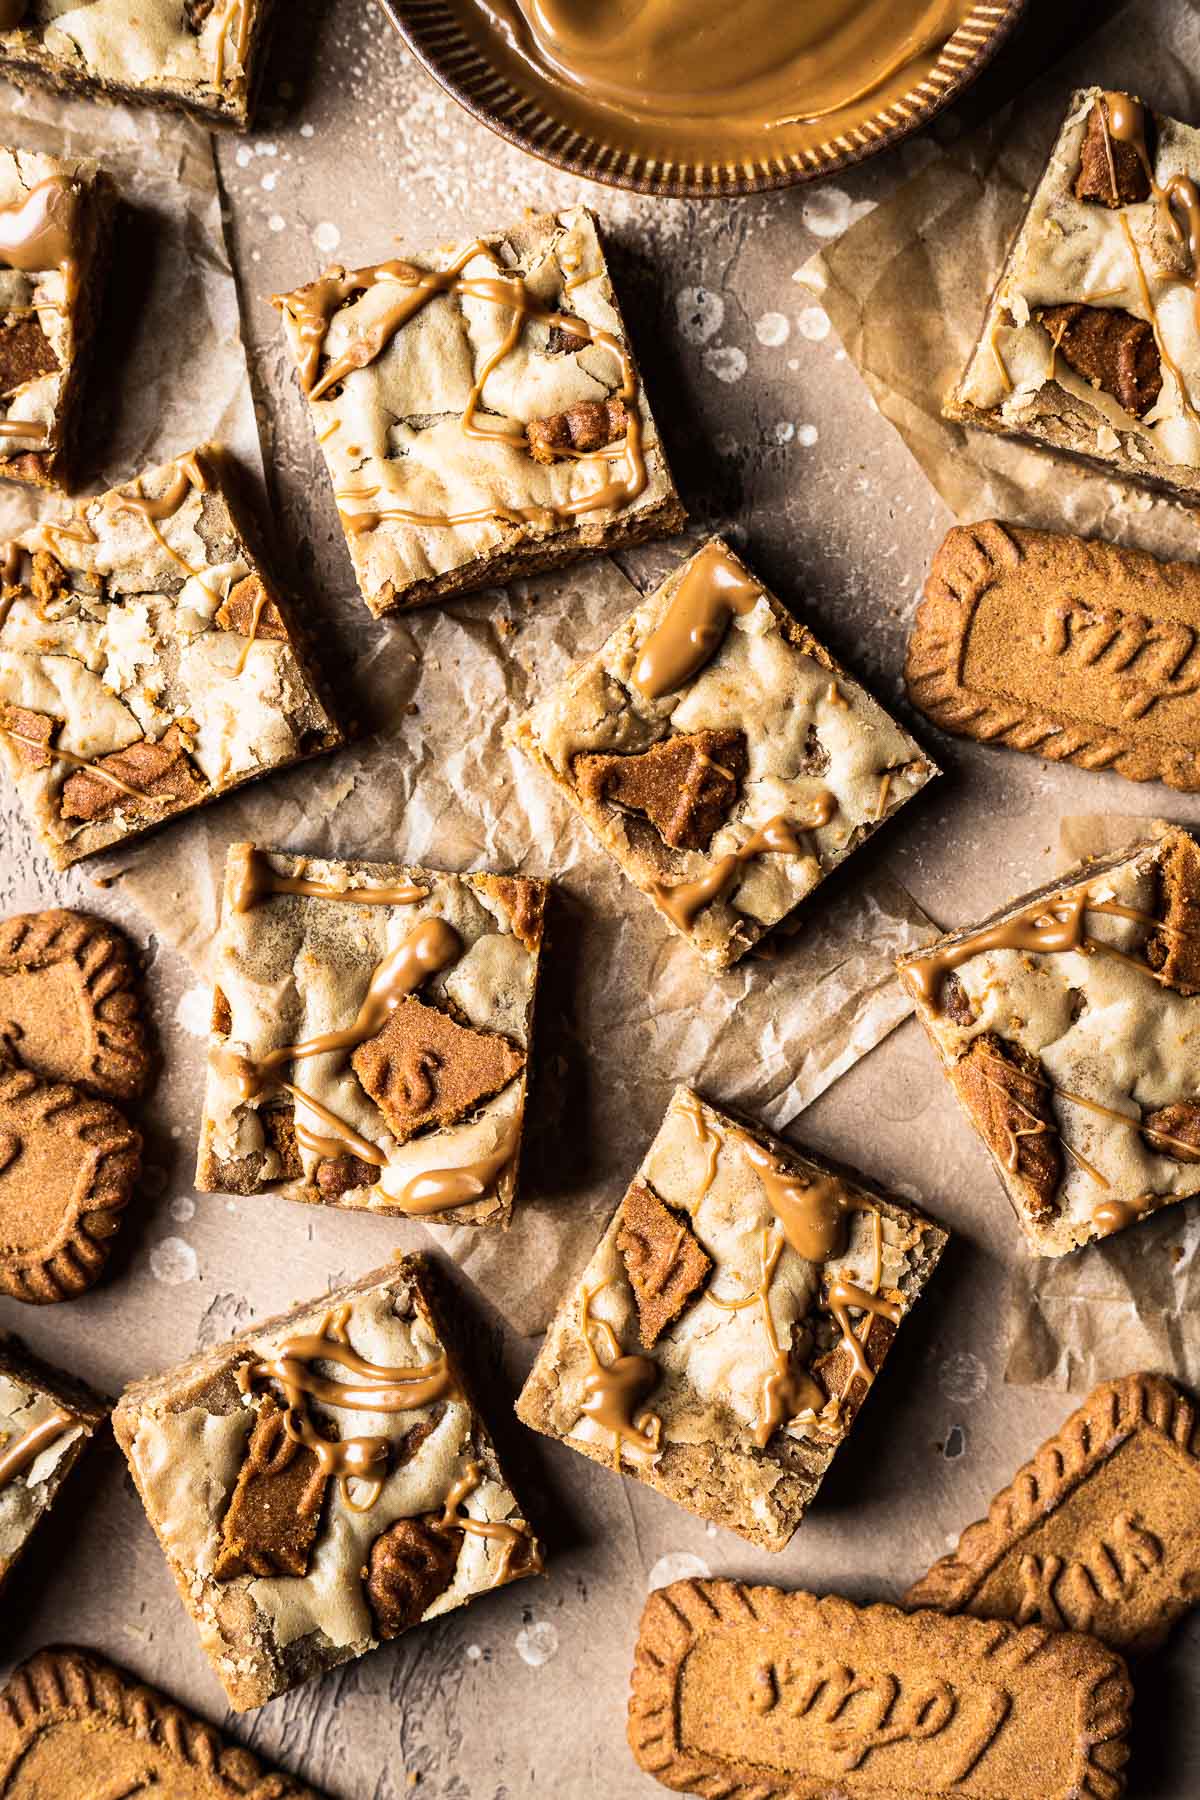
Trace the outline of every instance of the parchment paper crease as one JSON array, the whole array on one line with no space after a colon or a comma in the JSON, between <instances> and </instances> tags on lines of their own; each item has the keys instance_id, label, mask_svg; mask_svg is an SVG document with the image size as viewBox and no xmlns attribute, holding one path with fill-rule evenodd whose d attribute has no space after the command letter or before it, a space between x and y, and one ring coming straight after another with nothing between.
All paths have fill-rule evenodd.
<instances>
[{"instance_id":1,"label":"parchment paper crease","mask_svg":"<svg viewBox=\"0 0 1200 1800\"><path fill-rule=\"evenodd\" d=\"M378 856L448 868L489 867L551 876L557 884L543 966L521 1192L515 1223L508 1235L433 1227L434 1234L520 1332L542 1330L574 1271L582 1264L653 1134L674 1082L687 1078L713 1097L753 1110L778 1130L905 1017L910 1008L893 974L894 956L930 935L929 921L902 887L878 872L858 881L852 866L810 904L802 930L723 979L713 978L624 879L553 790L502 738L506 725L633 607L639 593L612 560L597 559L539 586L537 600L520 584L504 594L421 613L408 624L377 626L364 617L351 687L368 696L378 729L339 756L249 788L229 802L122 857L125 887L163 940L182 950L201 973L216 927L224 848L241 837L297 851ZM396 1241L418 1244L425 1227L396 1220Z\"/></svg>"}]
</instances>

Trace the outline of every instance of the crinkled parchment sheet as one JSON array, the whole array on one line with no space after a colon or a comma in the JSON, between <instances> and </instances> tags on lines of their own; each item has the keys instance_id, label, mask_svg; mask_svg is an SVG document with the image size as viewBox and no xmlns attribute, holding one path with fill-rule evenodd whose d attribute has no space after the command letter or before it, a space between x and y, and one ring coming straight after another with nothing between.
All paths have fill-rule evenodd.
<instances>
[{"instance_id":1,"label":"crinkled parchment sheet","mask_svg":"<svg viewBox=\"0 0 1200 1800\"><path fill-rule=\"evenodd\" d=\"M337 755L254 786L122 857L123 885L163 940L181 950L202 974L216 927L225 847L242 838L299 852L378 857L453 869L490 868L550 876L557 882L542 965L520 1199L508 1234L433 1227L432 1234L519 1332L541 1331L603 1227L660 1120L673 1083L687 1078L715 1099L750 1109L779 1129L898 1024L911 1008L892 969L895 956L932 935L929 922L905 890L877 872L857 883L852 867L810 902L803 929L723 978L713 977L618 871L547 781L502 741L505 726L608 634L637 601L639 593L611 559L595 559L554 577L380 627L363 617L351 687L388 710L373 736ZM396 1219L394 1241L417 1246L427 1228ZM664 570L685 547L661 546Z\"/></svg>"},{"instance_id":2,"label":"crinkled parchment sheet","mask_svg":"<svg viewBox=\"0 0 1200 1800\"><path fill-rule=\"evenodd\" d=\"M1194 1387L1200 1385L1200 1209L1186 1201L1075 1254L1057 1259L1035 1257L1024 1249L1012 1268L1007 1304L1008 1359L1004 1378L1013 1384L1081 1391L1132 1369L1149 1368L1171 1371ZM1060 822L1059 866L1064 872L1085 858L1111 854L1147 837L1150 821L1130 815L1089 815L1065 816Z\"/></svg>"},{"instance_id":3,"label":"crinkled parchment sheet","mask_svg":"<svg viewBox=\"0 0 1200 1800\"><path fill-rule=\"evenodd\" d=\"M241 333L236 285L224 238L211 137L199 124L169 111L103 105L5 87L0 90L0 143L59 155L95 157L112 175L121 194L110 277L86 392L80 480L85 491L98 492L210 439L221 440L243 465L260 474L262 461ZM63 500L17 484L0 483L0 538L7 538L42 516L62 512Z\"/></svg>"},{"instance_id":4,"label":"crinkled parchment sheet","mask_svg":"<svg viewBox=\"0 0 1200 1800\"><path fill-rule=\"evenodd\" d=\"M1195 512L1048 453L943 420L939 408L975 347L991 291L1076 86L1098 84L1138 92L1159 110L1189 120L1200 119L1200 14L1194 6L1166 12L1148 0L1122 8L1108 28L1090 35L1046 76L981 129L933 157L927 168L805 266L804 277L814 289L883 415L891 421L931 482L963 523L993 516L1039 527L1103 534L1164 555L1196 556Z\"/></svg>"}]
</instances>

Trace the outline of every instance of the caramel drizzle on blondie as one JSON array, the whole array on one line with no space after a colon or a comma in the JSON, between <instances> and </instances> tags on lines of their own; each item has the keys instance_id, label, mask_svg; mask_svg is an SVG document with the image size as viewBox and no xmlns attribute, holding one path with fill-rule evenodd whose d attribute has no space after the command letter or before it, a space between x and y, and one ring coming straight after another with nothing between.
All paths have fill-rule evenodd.
<instances>
[{"instance_id":1,"label":"caramel drizzle on blondie","mask_svg":"<svg viewBox=\"0 0 1200 1800\"><path fill-rule=\"evenodd\" d=\"M577 460L625 463L623 474L603 481L592 492L558 506L514 507L491 505L455 514L423 513L397 506L340 512L346 529L353 535L370 532L389 519L416 527L451 527L484 522L553 526L594 511L625 508L638 498L649 481L642 441L638 376L629 350L611 331L538 303L520 274L504 272L488 245L476 239L445 269L426 271L400 260L353 271L335 268L307 288L274 297L274 304L294 321L301 343L300 378L310 402L317 402L353 372L374 362L399 331L438 294L483 300L514 314L499 347L485 363L471 390L460 423L465 436L503 441L521 450L529 446L524 430L483 428L475 422L486 379L516 345L527 321L540 322L614 355L622 374L617 396L625 405L625 439L599 450L576 453ZM355 295L386 280L406 289L402 298L386 309L361 338L319 373L327 333L336 313ZM476 255L486 258L495 272L490 276L466 276L465 267ZM381 490L362 488L339 491L338 500L373 500Z\"/></svg>"},{"instance_id":2,"label":"caramel drizzle on blondie","mask_svg":"<svg viewBox=\"0 0 1200 1800\"><path fill-rule=\"evenodd\" d=\"M80 1419L66 1409L59 1407L20 1436L5 1444L0 1451L0 1490L31 1468L43 1451L52 1445L67 1431L81 1424Z\"/></svg>"},{"instance_id":3,"label":"caramel drizzle on blondie","mask_svg":"<svg viewBox=\"0 0 1200 1800\"><path fill-rule=\"evenodd\" d=\"M230 885L230 905L235 912L244 913L252 910L272 895L296 895L362 905L397 905L413 903L427 897L428 889L412 883L355 887L341 887L303 875L291 876L278 873L271 866L265 854L252 846L246 853Z\"/></svg>"},{"instance_id":4,"label":"caramel drizzle on blondie","mask_svg":"<svg viewBox=\"0 0 1200 1800\"><path fill-rule=\"evenodd\" d=\"M810 1374L794 1366L789 1350L781 1345L770 1304L770 1288L785 1241L783 1232L764 1227L760 1248L761 1264L759 1285L754 1290L737 1300L725 1300L708 1289L704 1297L720 1309L733 1312L759 1303L772 1365L763 1379L760 1398L760 1415L754 1431L754 1442L762 1450L779 1427L806 1412L811 1412L815 1418L837 1409Z\"/></svg>"},{"instance_id":5,"label":"caramel drizzle on blondie","mask_svg":"<svg viewBox=\"0 0 1200 1800\"><path fill-rule=\"evenodd\" d=\"M432 1529L443 1534L458 1530L501 1544L498 1570L490 1587L497 1588L531 1573L541 1573L544 1567L541 1548L528 1523L522 1518L506 1521L478 1519L462 1510L464 1501L480 1487L484 1478L481 1463L473 1460L467 1464L462 1474L447 1493L441 1515L430 1523ZM514 1566L518 1551L523 1552L522 1559Z\"/></svg>"},{"instance_id":6,"label":"caramel drizzle on blondie","mask_svg":"<svg viewBox=\"0 0 1200 1800\"><path fill-rule=\"evenodd\" d=\"M225 84L225 64L227 37L236 20L237 27L233 47L235 57L243 72L248 47L251 19L250 0L228 0L219 19L214 50L212 81L215 87L220 88Z\"/></svg>"},{"instance_id":7,"label":"caramel drizzle on blondie","mask_svg":"<svg viewBox=\"0 0 1200 1800\"><path fill-rule=\"evenodd\" d=\"M161 523L176 515L192 491L206 492L208 484L205 475L194 453L188 453L175 460L174 473L162 495L155 497L144 496L141 476L135 483L132 495L119 490L111 509L114 515L133 512L143 518L156 542L189 578L201 572L194 568L167 541L160 528Z\"/></svg>"},{"instance_id":8,"label":"caramel drizzle on blondie","mask_svg":"<svg viewBox=\"0 0 1200 1800\"><path fill-rule=\"evenodd\" d=\"M651 884L651 898L681 932L689 933L699 912L725 895L734 884L742 864L767 854L805 855L809 850L797 834L818 829L827 824L837 810L837 799L826 789L813 800L810 815L802 820L792 820L781 814L767 821L738 849L723 856L702 876L691 881L673 884L657 881Z\"/></svg>"},{"instance_id":9,"label":"caramel drizzle on blondie","mask_svg":"<svg viewBox=\"0 0 1200 1800\"><path fill-rule=\"evenodd\" d=\"M153 802L153 797L122 779L103 767L99 762L86 759L55 745L43 743L39 740L10 727L0 725L0 734L17 743L29 746L46 756L57 760L78 770L84 771L129 797L149 803Z\"/></svg>"},{"instance_id":10,"label":"caramel drizzle on blondie","mask_svg":"<svg viewBox=\"0 0 1200 1800\"><path fill-rule=\"evenodd\" d=\"M581 1413L613 1435L613 1468L620 1473L624 1444L629 1443L644 1455L657 1456L661 1445L662 1419L651 1411L635 1415L635 1410L659 1379L660 1370L650 1357L623 1353L613 1327L605 1320L591 1318L591 1302L610 1282L605 1280L593 1288L583 1287L580 1303L580 1330L591 1369L584 1383ZM602 1334L611 1361L603 1364L592 1338L593 1328Z\"/></svg>"},{"instance_id":11,"label":"caramel drizzle on blondie","mask_svg":"<svg viewBox=\"0 0 1200 1800\"><path fill-rule=\"evenodd\" d=\"M633 684L647 699L658 700L689 683L718 650L734 617L751 613L763 591L719 544L708 544L688 565L658 625L645 640L632 677Z\"/></svg>"},{"instance_id":12,"label":"caramel drizzle on blondie","mask_svg":"<svg viewBox=\"0 0 1200 1800\"><path fill-rule=\"evenodd\" d=\"M426 1364L406 1367L377 1365L354 1350L347 1331L352 1307L345 1305L328 1313L315 1332L287 1338L273 1353L241 1364L236 1375L241 1392L250 1393L255 1383L275 1381L285 1395L284 1427L290 1440L310 1451L317 1459L323 1476L336 1478L344 1504L352 1511L367 1511L377 1502L387 1476L391 1439L378 1435L330 1441L317 1429L306 1406L310 1398L341 1410L393 1414L415 1410L443 1400L458 1401L463 1398L444 1352ZM369 1485L369 1497L361 1502L350 1493L349 1483L356 1479ZM345 1372L342 1379L321 1375L314 1365L331 1364Z\"/></svg>"}]
</instances>

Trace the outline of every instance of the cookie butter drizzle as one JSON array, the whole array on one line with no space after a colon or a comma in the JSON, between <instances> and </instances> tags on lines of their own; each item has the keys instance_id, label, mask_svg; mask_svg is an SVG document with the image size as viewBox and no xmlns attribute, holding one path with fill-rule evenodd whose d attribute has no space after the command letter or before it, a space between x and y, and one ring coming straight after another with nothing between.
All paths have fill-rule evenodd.
<instances>
[{"instance_id":1,"label":"cookie butter drizzle","mask_svg":"<svg viewBox=\"0 0 1200 1800\"><path fill-rule=\"evenodd\" d=\"M481 1486L484 1477L481 1463L471 1460L447 1494L441 1516L431 1522L432 1530L445 1534L455 1531L463 1531L500 1544L501 1548L497 1573L490 1586L496 1588L531 1573L541 1573L544 1565L540 1547L527 1522L522 1518L505 1521L478 1519L461 1510L464 1501ZM519 1548L525 1552L521 1560L514 1568L514 1559Z\"/></svg>"},{"instance_id":2,"label":"cookie butter drizzle","mask_svg":"<svg viewBox=\"0 0 1200 1800\"><path fill-rule=\"evenodd\" d=\"M704 1297L723 1310L733 1312L757 1303L761 1306L763 1323L771 1358L771 1367L763 1379L760 1400L760 1415L754 1431L754 1441L759 1449L764 1449L777 1428L802 1414L811 1413L814 1418L837 1411L837 1402L829 1400L813 1377L793 1364L789 1350L781 1345L770 1305L769 1290L785 1241L783 1233L766 1228L762 1232L760 1278L758 1288L737 1300L725 1300L709 1290Z\"/></svg>"},{"instance_id":3,"label":"cookie butter drizzle","mask_svg":"<svg viewBox=\"0 0 1200 1800\"><path fill-rule=\"evenodd\" d=\"M1162 975L1137 957L1086 936L1084 922L1088 911L1135 921L1171 937L1188 939L1193 935L1169 926L1150 912L1112 900L1095 901L1088 885L1051 905L1036 903L1011 919L983 929L954 944L909 963L903 971L907 985L936 1013L941 1011L942 978L976 955L995 950L1013 950L1043 954L1070 952L1110 954L1160 983ZM1105 1236L1132 1223L1154 1208L1162 1196L1144 1195L1131 1202L1113 1198L1101 1202L1091 1216L1099 1236ZM1039 1074L1021 1070L1021 1078L1061 1099L1108 1118L1134 1131L1143 1131L1143 1120L1061 1087ZM1057 1130L1012 1093L1010 1085L985 1074L984 1079L1032 1121L1024 1130L1010 1130L1005 1166L1014 1174L1019 1166L1019 1140L1024 1137L1045 1135ZM1110 1182L1057 1131L1062 1150L1105 1190ZM1149 1133L1151 1140L1192 1154L1194 1146L1163 1131ZM983 1057L1004 1075L1012 1076L1012 1066L995 1058Z\"/></svg>"},{"instance_id":4,"label":"cookie butter drizzle","mask_svg":"<svg viewBox=\"0 0 1200 1800\"><path fill-rule=\"evenodd\" d=\"M0 1448L0 1491L31 1468L43 1451L57 1441L65 1432L82 1422L65 1408L57 1408L43 1420L34 1425L22 1435Z\"/></svg>"},{"instance_id":5,"label":"cookie butter drizzle","mask_svg":"<svg viewBox=\"0 0 1200 1800\"><path fill-rule=\"evenodd\" d=\"M133 513L143 518L156 542L189 578L201 573L168 543L159 527L162 522L176 515L193 489L201 493L207 492L207 480L195 454L189 453L175 460L174 473L161 496L151 497L144 496L141 476L135 483L132 495L119 491L111 509L114 514Z\"/></svg>"},{"instance_id":6,"label":"cookie butter drizzle","mask_svg":"<svg viewBox=\"0 0 1200 1800\"><path fill-rule=\"evenodd\" d=\"M719 544L708 544L688 565L659 624L645 640L631 680L647 699L658 700L689 683L720 647L733 617L749 614L761 598L762 590Z\"/></svg>"},{"instance_id":7,"label":"cookie butter drizzle","mask_svg":"<svg viewBox=\"0 0 1200 1800\"><path fill-rule=\"evenodd\" d=\"M53 175L34 186L17 202L0 210L0 266L31 274L58 268L63 276L68 304L74 297L78 274L76 238L78 223L78 192L68 176ZM43 443L29 447L38 451L50 447L50 427L41 421L0 420L0 436L41 437ZM45 302L29 311L62 311L56 302Z\"/></svg>"},{"instance_id":8,"label":"cookie butter drizzle","mask_svg":"<svg viewBox=\"0 0 1200 1800\"><path fill-rule=\"evenodd\" d=\"M459 424L467 437L502 441L517 449L529 448L524 428L482 428L475 419L487 378L515 346L527 321L539 321L614 355L622 375L616 394L625 405L626 429L624 440L595 451L572 453L575 460L613 464L623 459L624 474L604 481L590 493L556 506L510 507L498 504L454 514L424 514L397 506L341 512L345 530L355 535L375 530L385 519L418 527L449 527L485 522L548 526L567 523L586 512L630 506L647 487L637 372L627 347L609 330L539 304L520 275L504 271L487 245L476 239L445 269L426 271L400 260L353 271L335 268L307 288L274 297L274 304L294 322L301 343L300 378L309 402L317 402L353 372L374 362L395 336L436 295L451 295L489 302L513 313L509 329L473 384ZM354 344L319 373L326 336L335 315L351 297L382 282L392 282L406 291ZM338 500L371 500L381 493L379 487L339 491ZM489 276L466 276L465 267L477 255L486 258L494 272Z\"/></svg>"},{"instance_id":9,"label":"cookie butter drizzle","mask_svg":"<svg viewBox=\"0 0 1200 1800\"><path fill-rule=\"evenodd\" d=\"M295 895L363 905L397 905L413 903L427 897L428 889L412 883L355 887L341 887L313 878L280 874L272 868L265 854L256 848L251 848L242 860L230 886L230 904L235 912L244 913L252 910L272 895Z\"/></svg>"},{"instance_id":10,"label":"cookie butter drizzle","mask_svg":"<svg viewBox=\"0 0 1200 1800\"><path fill-rule=\"evenodd\" d=\"M293 1044L278 1045L257 1059L238 1053L221 1053L226 1067L238 1085L243 1102L257 1097L275 1076L275 1072L288 1063L313 1056L352 1051L378 1034L401 1001L431 976L455 962L464 950L461 937L445 920L435 917L421 921L374 969L360 1010L351 1024Z\"/></svg>"},{"instance_id":11,"label":"cookie butter drizzle","mask_svg":"<svg viewBox=\"0 0 1200 1800\"><path fill-rule=\"evenodd\" d=\"M340 1410L395 1414L463 1397L443 1352L427 1364L394 1368L369 1362L353 1349L347 1331L352 1307L346 1305L328 1313L314 1334L302 1334L285 1340L272 1354L240 1364L237 1375L240 1391L248 1394L257 1382L276 1381L287 1398L283 1424L290 1440L313 1453L324 1476L337 1479L343 1502L353 1512L369 1511L381 1494L388 1469L390 1438L375 1436L331 1440L322 1435L309 1416L307 1401L311 1398ZM354 1478L370 1485L367 1499L356 1500L348 1487ZM345 1373L341 1379L317 1373L316 1363L332 1364Z\"/></svg>"},{"instance_id":12,"label":"cookie butter drizzle","mask_svg":"<svg viewBox=\"0 0 1200 1800\"><path fill-rule=\"evenodd\" d=\"M656 1413L644 1412L635 1416L635 1410L659 1379L658 1367L649 1357L623 1353L612 1326L604 1319L593 1319L590 1310L592 1299L611 1283L604 1281L593 1288L583 1288L580 1303L580 1330L591 1369L584 1382L581 1413L612 1434L614 1470L620 1472L623 1449L627 1442L643 1454L656 1457L661 1447L662 1420ZM602 1334L611 1361L603 1364L591 1336L593 1328Z\"/></svg>"},{"instance_id":13,"label":"cookie butter drizzle","mask_svg":"<svg viewBox=\"0 0 1200 1800\"><path fill-rule=\"evenodd\" d=\"M812 802L812 810L807 818L790 820L781 814L766 822L738 849L723 856L703 876L691 881L673 884L657 881L651 884L651 898L682 932L689 933L700 910L724 897L735 881L742 864L766 854L806 855L808 848L797 834L818 829L828 824L837 809L837 800L828 790L822 790Z\"/></svg>"},{"instance_id":14,"label":"cookie butter drizzle","mask_svg":"<svg viewBox=\"0 0 1200 1800\"><path fill-rule=\"evenodd\" d=\"M1192 285L1197 289L1197 310L1200 314L1200 261L1196 260L1200 242L1196 227L1200 220L1200 199L1193 183L1185 176L1177 176L1164 188L1158 183L1147 149L1145 111L1141 103L1127 93L1109 92L1103 95L1099 108L1114 204L1121 202L1110 139L1134 147L1160 216L1175 241L1186 244L1192 261ZM1181 370L1167 350L1143 262L1127 216L1127 207L1121 204L1119 216L1145 310L1152 329L1162 365L1174 379L1182 407L1193 419L1199 419ZM1179 204L1189 217L1189 235L1185 239L1172 207ZM1178 279L1173 273L1164 273L1164 279Z\"/></svg>"},{"instance_id":15,"label":"cookie butter drizzle","mask_svg":"<svg viewBox=\"0 0 1200 1800\"><path fill-rule=\"evenodd\" d=\"M128 796L141 801L152 802L154 797L131 785L103 767L101 763L80 757L55 745L43 743L39 740L10 727L0 725L0 733L14 742L32 747L46 757L56 759L95 778Z\"/></svg>"}]
</instances>

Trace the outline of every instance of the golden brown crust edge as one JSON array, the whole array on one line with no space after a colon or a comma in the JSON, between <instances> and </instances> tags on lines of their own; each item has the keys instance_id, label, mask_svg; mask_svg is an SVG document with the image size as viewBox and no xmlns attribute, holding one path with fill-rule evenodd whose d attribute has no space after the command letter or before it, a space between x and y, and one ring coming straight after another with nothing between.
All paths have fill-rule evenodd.
<instances>
[{"instance_id":1,"label":"golden brown crust edge","mask_svg":"<svg viewBox=\"0 0 1200 1800\"><path fill-rule=\"evenodd\" d=\"M732 1649L752 1628L756 1666L739 1694L735 1659L729 1652L718 1699L722 1709L736 1715L739 1697L756 1717L770 1711L778 1696L764 1677L762 1652L773 1626L798 1659L808 1632L817 1657L837 1663L853 1649L869 1648L876 1666L893 1657L897 1675L922 1638L935 1644L939 1666L954 1669L959 1691L973 1669L990 1683L1025 1678L1059 1685L1063 1698L1074 1698L1074 1766L1070 1783L1048 1792L1033 1769L1027 1800L1118 1800L1123 1792L1133 1689L1121 1657L1088 1637L926 1613L906 1614L886 1604L858 1608L846 1600L724 1580L687 1580L652 1592L643 1613L635 1653L628 1717L628 1741L639 1766L669 1788L721 1800L821 1800L845 1788L832 1767L827 1775L771 1770L767 1753L751 1762L685 1747L680 1741L680 1693L684 1666L707 1637L725 1634ZM958 1791L956 1776L939 1785L935 1730L925 1732L921 1748L922 1790L929 1798ZM857 1767L871 1748L869 1742L855 1762L855 1746L840 1744L837 1772ZM972 1767L1007 1724L1010 1709L1002 1713Z\"/></svg>"},{"instance_id":2,"label":"golden brown crust edge","mask_svg":"<svg viewBox=\"0 0 1200 1800\"><path fill-rule=\"evenodd\" d=\"M955 1550L937 1561L905 1593L904 1605L955 1614L972 1611L972 1602L985 1580L1031 1529L1043 1522L1089 1479L1118 1447L1136 1433L1147 1429L1160 1434L1195 1472L1200 1498L1200 1444L1197 1440L1195 1405L1169 1379L1155 1373L1134 1373L1099 1385L993 1499L986 1518L965 1527ZM1142 1652L1163 1643L1175 1621L1193 1606L1200 1586L1200 1534L1198 1530L1182 1557L1171 1560L1175 1592L1164 1601L1158 1618L1151 1624L1125 1633L1107 1626L1099 1635L1123 1650Z\"/></svg>"},{"instance_id":3,"label":"golden brown crust edge","mask_svg":"<svg viewBox=\"0 0 1200 1800\"><path fill-rule=\"evenodd\" d=\"M82 1734L91 1734L104 1725L128 1735L131 1759L129 1774L138 1784L145 1779L146 1748L153 1747L179 1769L207 1783L205 1790L215 1800L321 1800L316 1790L262 1764L251 1752L233 1744L184 1708L91 1653L69 1646L42 1649L12 1675L0 1694L0 1796L4 1796L35 1738L44 1745L57 1727L73 1726Z\"/></svg>"},{"instance_id":4,"label":"golden brown crust edge","mask_svg":"<svg viewBox=\"0 0 1200 1800\"><path fill-rule=\"evenodd\" d=\"M952 528L935 555L909 641L904 675L910 699L927 717L947 731L1090 769L1111 769L1131 781L1160 780L1184 793L1200 790L1200 755L1153 735L1140 721L1153 717L1149 710L1123 727L1062 716L998 692L975 690L964 684L962 670L967 637L976 608L988 592L1020 576L1032 589L1053 579L1060 586L1063 560L1073 565L1081 582L1106 563L1132 580L1145 579L1149 595L1164 581L1188 580L1200 591L1200 570L1188 564L1160 562L1146 554L1096 540L1034 530L991 520ZM1014 631L1013 656L1028 652L1027 640Z\"/></svg>"}]
</instances>

